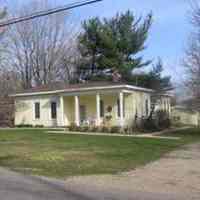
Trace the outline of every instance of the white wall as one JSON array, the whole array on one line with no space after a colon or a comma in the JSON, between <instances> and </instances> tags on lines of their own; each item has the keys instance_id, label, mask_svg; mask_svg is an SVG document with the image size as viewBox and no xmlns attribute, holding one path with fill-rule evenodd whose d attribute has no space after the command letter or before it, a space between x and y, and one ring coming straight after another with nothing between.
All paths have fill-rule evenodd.
<instances>
[{"instance_id":1,"label":"white wall","mask_svg":"<svg viewBox=\"0 0 200 200\"><path fill-rule=\"evenodd\" d=\"M60 99L59 97L49 96L38 96L33 97L29 96L31 97L17 97L15 101L15 125L28 124L35 125L54 126L61 126L62 124L62 120L60 109ZM57 120L51 119L51 103L52 101L57 102ZM40 104L40 119L35 119L35 113L34 104L35 102L39 102Z\"/></svg>"},{"instance_id":2,"label":"white wall","mask_svg":"<svg viewBox=\"0 0 200 200\"><path fill-rule=\"evenodd\" d=\"M36 125L43 125L48 127L55 126L62 126L62 118L61 114L62 114L60 106L60 96L49 96L41 96L17 97L15 101L16 112L15 113L15 125L27 124ZM135 119L136 111L137 110L138 119L146 115L145 101L148 100L149 104L148 106L150 111L150 106L151 102L150 97L150 93L147 93L139 91L134 91L130 93L124 93L125 105L125 125L129 126L133 124ZM65 125L70 125L74 120L74 97L64 97L64 119ZM119 118L117 118L117 98L118 98L117 94L110 94L108 95L102 96L103 101L104 99L105 106L111 105L113 108L113 120L112 125L119 125ZM91 108L88 110L90 115L96 117L96 100L94 94L89 100L87 96L81 96L80 100L80 104L86 102ZM57 104L57 120L51 120L51 102L56 100ZM34 103L39 101L40 105L40 119L35 119L35 114Z\"/></svg>"},{"instance_id":3,"label":"white wall","mask_svg":"<svg viewBox=\"0 0 200 200\"><path fill-rule=\"evenodd\" d=\"M198 126L199 117L198 112L189 112L177 109L173 109L172 115L175 121L176 119L177 121L177 122L182 124L191 125Z\"/></svg>"}]
</instances>

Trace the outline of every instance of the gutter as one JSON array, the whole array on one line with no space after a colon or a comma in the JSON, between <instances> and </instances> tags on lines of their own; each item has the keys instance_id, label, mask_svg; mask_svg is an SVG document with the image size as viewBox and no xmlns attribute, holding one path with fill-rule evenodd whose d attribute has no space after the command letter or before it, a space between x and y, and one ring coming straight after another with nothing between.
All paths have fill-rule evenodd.
<instances>
[{"instance_id":1,"label":"gutter","mask_svg":"<svg viewBox=\"0 0 200 200\"><path fill-rule=\"evenodd\" d=\"M132 90L145 92L152 93L155 91L153 90L144 88L128 85L119 85L115 86L102 86L83 88L77 89L70 89L56 90L52 91L36 92L24 93L14 94L8 95L11 97L23 97L27 96L44 95L54 94L63 93L80 92L96 90L114 89L127 89Z\"/></svg>"}]
</instances>

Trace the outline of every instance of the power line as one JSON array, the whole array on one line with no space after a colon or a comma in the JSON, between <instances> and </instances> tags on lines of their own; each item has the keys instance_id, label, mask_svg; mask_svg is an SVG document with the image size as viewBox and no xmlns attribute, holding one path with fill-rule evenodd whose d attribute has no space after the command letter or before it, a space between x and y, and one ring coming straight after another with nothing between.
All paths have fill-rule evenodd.
<instances>
[{"instance_id":1,"label":"power line","mask_svg":"<svg viewBox=\"0 0 200 200\"><path fill-rule=\"evenodd\" d=\"M91 4L99 2L104 0L89 0L91 1L85 0L87 1L82 1L69 4L68 5L55 8L44 11L41 11L33 13L29 15L17 18L14 18L0 23L0 28L3 27L11 25L22 22L31 20L36 18L43 17L49 15L50 15L61 12L68 10L69 10L80 7Z\"/></svg>"}]
</instances>

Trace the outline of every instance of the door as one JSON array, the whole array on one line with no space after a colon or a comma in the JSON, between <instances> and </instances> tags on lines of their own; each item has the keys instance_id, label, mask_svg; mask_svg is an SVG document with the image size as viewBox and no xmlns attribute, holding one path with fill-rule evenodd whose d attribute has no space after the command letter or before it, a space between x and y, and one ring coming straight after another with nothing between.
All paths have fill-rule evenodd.
<instances>
[{"instance_id":1,"label":"door","mask_svg":"<svg viewBox=\"0 0 200 200\"><path fill-rule=\"evenodd\" d=\"M82 124L84 121L86 121L86 106L84 105L80 105L80 120Z\"/></svg>"}]
</instances>

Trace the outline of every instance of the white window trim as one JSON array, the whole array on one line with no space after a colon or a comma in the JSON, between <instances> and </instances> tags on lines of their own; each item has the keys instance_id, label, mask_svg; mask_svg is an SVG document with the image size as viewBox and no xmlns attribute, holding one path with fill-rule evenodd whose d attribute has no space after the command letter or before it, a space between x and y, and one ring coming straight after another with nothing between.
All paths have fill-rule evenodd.
<instances>
[{"instance_id":1,"label":"white window trim","mask_svg":"<svg viewBox=\"0 0 200 200\"><path fill-rule=\"evenodd\" d=\"M50 100L49 103L50 101L49 112L49 117L50 121L57 121L58 119L58 101L56 100ZM52 109L51 111L52 106L51 108L52 103L56 103L56 114L57 114L56 118L52 118Z\"/></svg>"}]
</instances>

